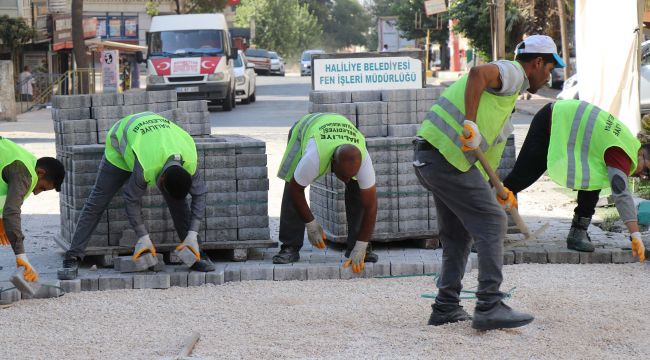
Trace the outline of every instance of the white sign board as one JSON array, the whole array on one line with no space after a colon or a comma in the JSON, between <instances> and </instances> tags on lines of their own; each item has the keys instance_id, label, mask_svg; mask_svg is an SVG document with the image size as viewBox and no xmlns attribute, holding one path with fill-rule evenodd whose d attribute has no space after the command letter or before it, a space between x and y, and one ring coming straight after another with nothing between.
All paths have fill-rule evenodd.
<instances>
[{"instance_id":1,"label":"white sign board","mask_svg":"<svg viewBox=\"0 0 650 360\"><path fill-rule=\"evenodd\" d=\"M342 58L330 59L314 58L313 74L314 90L319 91L350 91L396 89L413 89L422 88L423 81L422 76L422 62L418 59L407 57L371 57L367 58Z\"/></svg>"},{"instance_id":2,"label":"white sign board","mask_svg":"<svg viewBox=\"0 0 650 360\"><path fill-rule=\"evenodd\" d=\"M119 51L115 50L105 50L101 52L102 79L103 85L103 93L115 93L119 92Z\"/></svg>"},{"instance_id":3,"label":"white sign board","mask_svg":"<svg viewBox=\"0 0 650 360\"><path fill-rule=\"evenodd\" d=\"M428 0L424 2L425 12L426 16L429 16L437 14L443 12L447 11L447 6L446 8L445 0Z\"/></svg>"}]
</instances>

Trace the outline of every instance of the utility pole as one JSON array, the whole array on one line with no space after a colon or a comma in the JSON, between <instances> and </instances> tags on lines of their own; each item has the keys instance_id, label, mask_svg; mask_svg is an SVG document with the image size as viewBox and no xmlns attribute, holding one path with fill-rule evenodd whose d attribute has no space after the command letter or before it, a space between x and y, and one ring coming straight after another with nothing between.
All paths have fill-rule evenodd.
<instances>
[{"instance_id":1,"label":"utility pole","mask_svg":"<svg viewBox=\"0 0 650 360\"><path fill-rule=\"evenodd\" d=\"M505 0L496 0L497 24L496 30L497 32L497 53L498 59L505 59Z\"/></svg>"},{"instance_id":2,"label":"utility pole","mask_svg":"<svg viewBox=\"0 0 650 360\"><path fill-rule=\"evenodd\" d=\"M564 69L564 79L568 79L571 73L570 54L567 28L567 24L565 2L564 0L557 0L558 11L560 26L561 33L562 55L563 59L566 65Z\"/></svg>"}]
</instances>

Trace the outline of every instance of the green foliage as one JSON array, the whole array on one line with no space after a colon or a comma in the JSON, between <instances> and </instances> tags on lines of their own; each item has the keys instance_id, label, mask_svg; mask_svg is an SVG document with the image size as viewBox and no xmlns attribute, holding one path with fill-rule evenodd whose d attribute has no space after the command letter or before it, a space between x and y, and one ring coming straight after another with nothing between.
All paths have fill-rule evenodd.
<instances>
[{"instance_id":1,"label":"green foliage","mask_svg":"<svg viewBox=\"0 0 650 360\"><path fill-rule=\"evenodd\" d=\"M156 0L147 0L145 4L145 9L146 13L150 16L155 16L159 15L160 11L159 8L159 2Z\"/></svg>"},{"instance_id":2,"label":"green foliage","mask_svg":"<svg viewBox=\"0 0 650 360\"><path fill-rule=\"evenodd\" d=\"M329 48L335 49L357 45L361 46L366 45L367 41L366 36L371 25L371 20L369 15L357 0L336 0L331 11L331 21L322 25L325 36L326 44Z\"/></svg>"},{"instance_id":3,"label":"green foliage","mask_svg":"<svg viewBox=\"0 0 650 360\"><path fill-rule=\"evenodd\" d=\"M368 49L373 50L379 50L378 38L377 25L379 17L388 16L395 16L394 7L394 1L390 0L375 0L368 3L367 10L371 16L371 28L367 36L367 45Z\"/></svg>"},{"instance_id":4,"label":"green foliage","mask_svg":"<svg viewBox=\"0 0 650 360\"><path fill-rule=\"evenodd\" d=\"M238 8L235 21L238 27L250 27L250 19L255 19L255 38L253 42L257 47L275 51L283 57L289 59L298 58L303 50L317 47L322 33L322 29L316 17L310 13L307 5L301 5L298 0L244 0Z\"/></svg>"},{"instance_id":5,"label":"green foliage","mask_svg":"<svg viewBox=\"0 0 650 360\"><path fill-rule=\"evenodd\" d=\"M454 30L460 32L469 40L472 47L476 48L480 56L484 59L491 59L491 54L492 50L490 32L490 16L488 0L451 0L449 8L449 17L459 20ZM512 0L506 0L506 54L511 58L515 47L521 40L527 26L530 21L530 16L525 10L521 10Z\"/></svg>"},{"instance_id":6,"label":"green foliage","mask_svg":"<svg viewBox=\"0 0 650 360\"><path fill-rule=\"evenodd\" d=\"M210 13L221 12L225 8L228 3L228 0L189 0L185 6L184 13Z\"/></svg>"},{"instance_id":7,"label":"green foliage","mask_svg":"<svg viewBox=\"0 0 650 360\"><path fill-rule=\"evenodd\" d=\"M9 48L12 52L22 45L32 40L35 35L35 29L26 23L23 18L13 18L3 14L0 18L0 38L5 46Z\"/></svg>"},{"instance_id":8,"label":"green foliage","mask_svg":"<svg viewBox=\"0 0 650 360\"><path fill-rule=\"evenodd\" d=\"M436 15L428 17L424 14L424 0L410 0L401 2L393 6L393 10L398 17L397 24L398 28L403 32L405 37L409 39L421 39L426 37L427 29L431 29L430 36L430 42L436 42L445 45L449 38L448 23L448 17L447 13L441 13L441 21L442 27L438 30L432 30L437 28ZM422 13L421 29L415 29L415 15L417 11Z\"/></svg>"}]
</instances>

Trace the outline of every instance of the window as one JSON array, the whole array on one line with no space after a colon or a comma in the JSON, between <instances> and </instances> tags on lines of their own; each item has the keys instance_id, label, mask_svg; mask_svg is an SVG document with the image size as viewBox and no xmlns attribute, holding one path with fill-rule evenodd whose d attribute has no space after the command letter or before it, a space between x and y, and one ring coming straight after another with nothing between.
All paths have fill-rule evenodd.
<instances>
[{"instance_id":1,"label":"window","mask_svg":"<svg viewBox=\"0 0 650 360\"><path fill-rule=\"evenodd\" d=\"M121 18L117 17L111 17L109 18L108 31L108 36L111 38L120 38L121 36L121 27L122 23Z\"/></svg>"},{"instance_id":2,"label":"window","mask_svg":"<svg viewBox=\"0 0 650 360\"><path fill-rule=\"evenodd\" d=\"M172 31L154 32L150 34L149 48L149 53L153 56L168 56L171 54L177 55L186 54L190 55L203 54L207 55L214 54L220 54L224 52L223 45L224 41L223 31L219 30L184 30L182 31Z\"/></svg>"},{"instance_id":3,"label":"window","mask_svg":"<svg viewBox=\"0 0 650 360\"><path fill-rule=\"evenodd\" d=\"M133 17L134 18L124 18L124 37L129 38L137 38L138 36L138 22L137 18Z\"/></svg>"}]
</instances>

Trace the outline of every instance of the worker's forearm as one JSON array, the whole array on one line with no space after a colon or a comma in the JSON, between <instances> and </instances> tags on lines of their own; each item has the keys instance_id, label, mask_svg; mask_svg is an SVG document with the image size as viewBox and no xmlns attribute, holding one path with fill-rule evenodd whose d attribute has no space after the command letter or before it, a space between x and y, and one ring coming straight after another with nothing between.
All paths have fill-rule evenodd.
<instances>
[{"instance_id":1,"label":"worker's forearm","mask_svg":"<svg viewBox=\"0 0 650 360\"><path fill-rule=\"evenodd\" d=\"M3 215L3 219L5 232L15 254L17 255L25 253L24 244L24 236L21 229L21 221L20 212L17 214L9 213L6 208Z\"/></svg>"},{"instance_id":2,"label":"worker's forearm","mask_svg":"<svg viewBox=\"0 0 650 360\"><path fill-rule=\"evenodd\" d=\"M630 233L631 234L635 232L639 232L640 230L637 221L628 221L630 222L626 222L625 224L628 229L628 230Z\"/></svg>"},{"instance_id":3,"label":"worker's forearm","mask_svg":"<svg viewBox=\"0 0 650 360\"><path fill-rule=\"evenodd\" d=\"M304 223L308 223L314 220L314 217L307 203L306 198L304 192L304 188L297 184L293 178L289 185L289 189L292 201L300 216Z\"/></svg>"}]
</instances>

